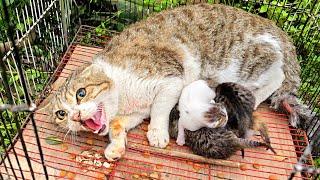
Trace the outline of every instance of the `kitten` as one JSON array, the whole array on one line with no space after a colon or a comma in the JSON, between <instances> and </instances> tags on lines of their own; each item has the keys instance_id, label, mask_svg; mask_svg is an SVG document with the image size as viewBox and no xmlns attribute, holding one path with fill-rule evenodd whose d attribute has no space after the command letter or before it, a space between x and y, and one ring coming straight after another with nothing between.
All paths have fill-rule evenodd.
<instances>
[{"instance_id":1,"label":"kitten","mask_svg":"<svg viewBox=\"0 0 320 180\"><path fill-rule=\"evenodd\" d=\"M179 101L178 105L179 104L178 108L180 113L179 124L178 122L179 129L178 136L176 141L178 145L184 145L185 141L184 130L185 129L192 131L198 130L203 127L208 127L210 128L224 126L227 122L227 114L226 109L222 106L213 102L214 106L212 105L212 101L215 96L215 94L205 81L201 80L198 80L191 83L183 88ZM215 114L221 113L221 115L214 116L213 118L203 118L208 109ZM219 117L220 119L215 118ZM218 124L221 123L222 125Z\"/></svg>"},{"instance_id":2,"label":"kitten","mask_svg":"<svg viewBox=\"0 0 320 180\"><path fill-rule=\"evenodd\" d=\"M286 34L271 21L236 8L223 5L199 4L179 7L161 12L130 26L120 34L113 37L104 50L94 57L92 64L77 70L55 94L49 104L42 109L60 126L72 131L89 130L105 136L110 130L109 137L111 141L105 151L105 157L110 160L118 159L124 154L126 141L127 131L137 126L145 118L151 117L147 135L150 145L163 148L167 146L169 139L169 115L171 110L178 102L183 87L196 80L202 79L208 82L209 88L214 88L219 84L225 82L237 82L252 91L256 99L255 107L271 96L274 107L282 108L282 102L292 97L294 103L297 98L293 96L296 92L300 83L299 74L300 69L298 64L294 46ZM290 114L296 114L301 106L296 106ZM292 119L291 124L297 126L297 119ZM113 118L116 117L126 116L126 118Z\"/></svg>"},{"instance_id":3,"label":"kitten","mask_svg":"<svg viewBox=\"0 0 320 180\"><path fill-rule=\"evenodd\" d=\"M255 98L251 91L244 87L239 84L235 83L228 82L224 83L218 85L215 90L216 96L214 99L215 101L223 104L226 108L228 116L227 128L237 131L237 136L241 138L249 138L249 131L253 129L254 122L253 119L252 114L254 110Z\"/></svg>"},{"instance_id":4,"label":"kitten","mask_svg":"<svg viewBox=\"0 0 320 180\"><path fill-rule=\"evenodd\" d=\"M210 128L204 127L200 129L195 131L185 130L185 141L186 145L190 147L193 153L203 156L211 158L220 159L226 159L235 154L239 150L246 148L265 147L269 149L273 150L271 146L268 142L261 142L237 137L235 133L232 131L222 127L216 128ZM170 116L170 120L169 131L170 137L176 139L178 135L179 110L176 107L172 109ZM263 136L263 140L268 139ZM266 133L260 133L263 135Z\"/></svg>"},{"instance_id":5,"label":"kitten","mask_svg":"<svg viewBox=\"0 0 320 180\"><path fill-rule=\"evenodd\" d=\"M215 90L216 96L214 101L221 103L226 107L228 116L229 117L226 128L232 130L238 137L248 139L253 131L253 127L255 123L252 114L254 110L255 98L251 91L239 84L230 82L226 82L228 83L223 83L218 85ZM260 134L264 139L266 143L270 144L270 140L267 132L267 129L263 123L259 128ZM242 156L244 156L244 151L242 148ZM275 153L272 147L271 150Z\"/></svg>"},{"instance_id":6,"label":"kitten","mask_svg":"<svg viewBox=\"0 0 320 180\"><path fill-rule=\"evenodd\" d=\"M252 115L255 103L255 98L251 91L244 87L236 83L229 82L220 84L217 86L215 92L209 88L206 82L202 80L198 80L185 87L182 92L179 102L178 111L179 109L180 115L178 125L179 129L178 133L177 142L179 145L183 145L185 140L184 135L184 129L191 131L199 130L202 127L206 127L210 128L215 127L222 127L226 124L226 128L231 131L240 138L245 139L249 138L249 132L253 130L254 121ZM270 144L270 141L268 136L266 127L260 129L260 130L266 142ZM216 111L206 111L208 107L203 108L202 106L213 106L209 102L213 99L218 103L214 103ZM224 130L217 130L213 132L211 130L208 137L215 138L214 132L221 132ZM221 126L212 126L211 121L225 124ZM223 135L229 137L228 133L224 132ZM244 149L241 149L243 158L244 156ZM225 115L225 111L227 111L227 116ZM181 144L181 139L183 140L183 144ZM206 116L206 119L202 118Z\"/></svg>"}]
</instances>

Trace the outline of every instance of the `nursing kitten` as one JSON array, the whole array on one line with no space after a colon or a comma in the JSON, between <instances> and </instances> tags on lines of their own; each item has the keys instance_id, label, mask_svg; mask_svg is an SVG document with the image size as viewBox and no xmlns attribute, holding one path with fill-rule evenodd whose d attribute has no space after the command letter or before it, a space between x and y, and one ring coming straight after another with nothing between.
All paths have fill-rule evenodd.
<instances>
[{"instance_id":1,"label":"nursing kitten","mask_svg":"<svg viewBox=\"0 0 320 180\"><path fill-rule=\"evenodd\" d=\"M193 131L197 130L203 127L213 128L214 127L219 127L224 126L227 122L228 117L227 116L227 112L224 106L218 103L214 103L213 99L215 95L214 91L209 87L206 81L201 80L197 80L184 87L180 96L178 109L180 113L179 124L178 122L179 129L178 136L176 141L178 145L185 145L185 140L184 129L188 130ZM208 112L208 109L215 115L208 118L204 118Z\"/></svg>"},{"instance_id":2,"label":"nursing kitten","mask_svg":"<svg viewBox=\"0 0 320 180\"><path fill-rule=\"evenodd\" d=\"M109 137L111 141L105 151L105 157L110 160L117 160L124 154L125 150L127 131L141 123L144 118L151 117L147 135L150 145L163 148L167 146L169 139L169 113L178 101L183 87L196 80L202 79L207 81L209 87L214 88L219 84L225 82L237 82L252 91L256 99L255 108L270 96L273 106L280 109L284 100L292 99L294 104L297 100L295 96L300 83L299 75L300 69L298 64L294 45L287 35L271 21L236 8L223 5L198 4L180 7L161 12L130 26L121 33L113 37L104 50L94 57L92 64L77 70L55 94L49 104L43 109L58 125L72 131L89 130L105 136L110 130ZM296 127L299 122L296 118L302 106L298 105L292 108L291 124ZM125 115L127 118L113 118ZM110 128L107 128L110 121Z\"/></svg>"},{"instance_id":3,"label":"nursing kitten","mask_svg":"<svg viewBox=\"0 0 320 180\"><path fill-rule=\"evenodd\" d=\"M233 155L238 151L242 149L247 148L265 147L273 150L270 144L266 142L262 142L241 138L237 137L235 133L232 131L222 127L214 128L210 128L204 127L200 129L195 131L190 131L185 129L185 142L188 147L190 147L193 153L203 156L211 158L220 159L226 159ZM171 112L170 116L170 120L169 131L170 137L176 139L178 134L179 111L176 106ZM265 140L266 139L263 135L261 139ZM266 133L260 133L264 135Z\"/></svg>"},{"instance_id":4,"label":"nursing kitten","mask_svg":"<svg viewBox=\"0 0 320 180\"><path fill-rule=\"evenodd\" d=\"M227 129L228 128L236 131L237 136L241 138L248 138L250 133L248 132L253 129L254 121L252 115L254 108L255 102L255 98L251 91L244 87L236 83L226 82L228 83L222 83L217 86L215 90L216 96L214 99L215 101L223 104L226 108L228 115Z\"/></svg>"},{"instance_id":5,"label":"nursing kitten","mask_svg":"<svg viewBox=\"0 0 320 180\"><path fill-rule=\"evenodd\" d=\"M222 83L217 86L215 90L216 96L215 101L223 104L226 108L228 116L228 121L226 127L235 133L238 137L243 138L249 138L253 131L253 128L255 123L253 118L253 114L255 102L255 98L251 91L239 84L230 82ZM266 143L270 144L270 140L268 134L267 128L263 125L259 125L260 135L266 139L264 139ZM244 151L242 148L242 156L244 156ZM272 147L271 150L275 153Z\"/></svg>"}]
</instances>

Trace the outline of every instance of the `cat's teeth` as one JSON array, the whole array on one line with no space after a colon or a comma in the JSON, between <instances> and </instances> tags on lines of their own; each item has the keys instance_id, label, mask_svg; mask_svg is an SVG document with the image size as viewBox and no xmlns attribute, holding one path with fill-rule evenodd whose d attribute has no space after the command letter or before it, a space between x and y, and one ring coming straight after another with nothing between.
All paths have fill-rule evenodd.
<instances>
[{"instance_id":1,"label":"cat's teeth","mask_svg":"<svg viewBox=\"0 0 320 180\"><path fill-rule=\"evenodd\" d=\"M94 131L95 134L98 134L100 130L99 128L98 130Z\"/></svg>"}]
</instances>

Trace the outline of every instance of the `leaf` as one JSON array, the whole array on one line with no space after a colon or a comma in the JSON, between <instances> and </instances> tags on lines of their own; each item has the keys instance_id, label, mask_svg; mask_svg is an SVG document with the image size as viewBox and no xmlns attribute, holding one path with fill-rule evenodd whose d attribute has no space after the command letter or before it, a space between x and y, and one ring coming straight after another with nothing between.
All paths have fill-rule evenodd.
<instances>
[{"instance_id":1,"label":"leaf","mask_svg":"<svg viewBox=\"0 0 320 180\"><path fill-rule=\"evenodd\" d=\"M259 13L263 13L267 12L268 8L268 6L267 5L263 5L263 7L262 5L259 11Z\"/></svg>"},{"instance_id":2,"label":"leaf","mask_svg":"<svg viewBox=\"0 0 320 180\"><path fill-rule=\"evenodd\" d=\"M6 0L6 5L9 6L15 1L13 0Z\"/></svg>"},{"instance_id":3,"label":"leaf","mask_svg":"<svg viewBox=\"0 0 320 180\"><path fill-rule=\"evenodd\" d=\"M31 25L33 22L32 18L30 17L29 16L26 20L26 23L29 25Z\"/></svg>"},{"instance_id":4,"label":"leaf","mask_svg":"<svg viewBox=\"0 0 320 180\"><path fill-rule=\"evenodd\" d=\"M57 137L53 136L50 136L45 139L45 140L47 144L52 145L58 145L63 143L63 141Z\"/></svg>"},{"instance_id":5,"label":"leaf","mask_svg":"<svg viewBox=\"0 0 320 180\"><path fill-rule=\"evenodd\" d=\"M295 16L289 16L287 20L290 21L294 21L295 20Z\"/></svg>"},{"instance_id":6,"label":"leaf","mask_svg":"<svg viewBox=\"0 0 320 180\"><path fill-rule=\"evenodd\" d=\"M18 23L16 26L16 28L22 32L24 31L24 25L22 23Z\"/></svg>"}]
</instances>

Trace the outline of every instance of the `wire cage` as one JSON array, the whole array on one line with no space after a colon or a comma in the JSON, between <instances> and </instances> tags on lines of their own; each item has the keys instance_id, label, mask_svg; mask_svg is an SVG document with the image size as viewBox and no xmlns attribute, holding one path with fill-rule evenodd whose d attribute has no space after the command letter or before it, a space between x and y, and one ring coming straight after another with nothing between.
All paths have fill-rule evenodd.
<instances>
[{"instance_id":1,"label":"wire cage","mask_svg":"<svg viewBox=\"0 0 320 180\"><path fill-rule=\"evenodd\" d=\"M272 144L281 155L275 156L268 152L261 149L246 150L246 158L242 160L239 152L228 160L212 160L212 165L176 155L180 154L190 154L190 150L186 148L180 148L171 141L167 149L161 150L148 146L145 134L147 124L145 122L129 134L127 153L123 159L117 162L109 164L100 157L108 140L85 133L69 137L64 137L65 132L57 129L45 115L35 112L35 106L40 104L46 97L60 86L68 75L80 65L90 62L93 55L100 51L107 42L127 25L162 10L182 5L201 3L201 0L186 1L182 0L164 0L160 1L150 0L87 1L53 0L25 0L21 1L7 0L1 0L0 7L0 48L1 82L0 86L1 102L0 127L1 179L57 179L61 178L74 179L206 179L285 179L289 177L295 165L310 141L315 142L313 153L314 157L319 156L320 140L319 142L320 123L318 119L320 104L320 47L320 16L319 12L320 2L301 0L269 0L263 1L249 0L207 1L207 3L221 3L231 5L273 20L293 38L302 70L301 74L302 84L300 91L301 101L308 105L316 114L305 131L289 127L286 115L273 112L265 105L260 106L255 114L255 118L260 121L267 122ZM306 172L294 174L296 179L308 179L317 177ZM308 157L303 165L307 167L314 165L313 157ZM85 154L91 150L94 154ZM80 7L87 7L85 11Z\"/></svg>"}]
</instances>

